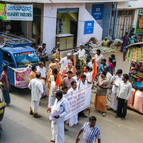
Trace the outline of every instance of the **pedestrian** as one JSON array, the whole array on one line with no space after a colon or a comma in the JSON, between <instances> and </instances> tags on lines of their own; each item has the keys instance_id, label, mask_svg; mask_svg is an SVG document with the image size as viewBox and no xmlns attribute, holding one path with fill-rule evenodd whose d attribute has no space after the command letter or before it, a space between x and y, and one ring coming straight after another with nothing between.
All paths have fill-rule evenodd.
<instances>
[{"instance_id":1,"label":"pedestrian","mask_svg":"<svg viewBox=\"0 0 143 143\"><path fill-rule=\"evenodd\" d=\"M115 76L113 76L112 81L112 85L113 85L112 89L111 100L111 109L116 112L117 110L117 104L118 106L117 101L118 103L117 98L117 94L119 86L122 80L122 73L123 73L122 69L118 69Z\"/></svg>"},{"instance_id":2,"label":"pedestrian","mask_svg":"<svg viewBox=\"0 0 143 143\"><path fill-rule=\"evenodd\" d=\"M82 142L83 143L96 143L96 140L98 140L98 143L101 143L100 129L99 128L96 124L96 120L97 120L95 116L91 116L89 119L89 122L86 122L78 133L76 137L76 143L79 143L80 139L79 138L81 134L82 133L83 133Z\"/></svg>"},{"instance_id":3,"label":"pedestrian","mask_svg":"<svg viewBox=\"0 0 143 143\"><path fill-rule=\"evenodd\" d=\"M62 75L63 80L66 76L67 78L68 71L72 71L72 77L76 75L76 67L74 66L73 65L72 61L68 61L68 66L67 64L66 68L63 70Z\"/></svg>"},{"instance_id":4,"label":"pedestrian","mask_svg":"<svg viewBox=\"0 0 143 143\"><path fill-rule=\"evenodd\" d=\"M113 67L113 74L115 74L116 62L116 58L114 54L111 55Z\"/></svg>"},{"instance_id":5,"label":"pedestrian","mask_svg":"<svg viewBox=\"0 0 143 143\"><path fill-rule=\"evenodd\" d=\"M109 57L108 64L110 68L111 73L113 76L113 66L112 59L113 58Z\"/></svg>"},{"instance_id":6,"label":"pedestrian","mask_svg":"<svg viewBox=\"0 0 143 143\"><path fill-rule=\"evenodd\" d=\"M67 114L69 111L68 107L67 106L66 100L63 98L63 94L62 91L57 91L56 94L56 99L54 104L50 109L49 107L47 111L52 113L50 115L51 122L52 120L51 124L52 138L51 142L60 143L64 143L64 119Z\"/></svg>"},{"instance_id":7,"label":"pedestrian","mask_svg":"<svg viewBox=\"0 0 143 143\"><path fill-rule=\"evenodd\" d=\"M127 112L127 104L129 97L130 99L131 94L131 90L132 86L130 82L129 83L129 78L128 74L123 74L122 82L120 83L118 93L117 95L118 99L117 115L117 117L119 117L123 119L125 119Z\"/></svg>"},{"instance_id":8,"label":"pedestrian","mask_svg":"<svg viewBox=\"0 0 143 143\"><path fill-rule=\"evenodd\" d=\"M97 73L98 77L100 75L103 70L104 72L104 68L107 67L108 67L108 71L111 72L110 69L109 65L106 63L106 59L102 59L101 62L101 64L99 68L98 69L98 75Z\"/></svg>"},{"instance_id":9,"label":"pedestrian","mask_svg":"<svg viewBox=\"0 0 143 143\"><path fill-rule=\"evenodd\" d=\"M72 95L74 99L74 95L78 90L76 81L72 81L71 83L71 87L68 91L67 94L71 95L71 97ZM69 119L69 126L71 127L78 124L78 114L75 115Z\"/></svg>"},{"instance_id":10,"label":"pedestrian","mask_svg":"<svg viewBox=\"0 0 143 143\"><path fill-rule=\"evenodd\" d=\"M83 45L80 45L80 47L78 53L78 57L80 61L80 65L83 65L81 64L85 63L85 50Z\"/></svg>"},{"instance_id":11,"label":"pedestrian","mask_svg":"<svg viewBox=\"0 0 143 143\"><path fill-rule=\"evenodd\" d=\"M95 56L97 67L98 69L100 67L102 59L104 59L104 57L101 53L100 49L98 49Z\"/></svg>"},{"instance_id":12,"label":"pedestrian","mask_svg":"<svg viewBox=\"0 0 143 143\"><path fill-rule=\"evenodd\" d=\"M40 62L38 67L37 68L37 72L41 73L41 78L43 83L44 91L43 96L41 97L46 97L47 95L47 87L46 80L47 76L46 78L47 72L46 67L45 67L43 62Z\"/></svg>"},{"instance_id":13,"label":"pedestrian","mask_svg":"<svg viewBox=\"0 0 143 143\"><path fill-rule=\"evenodd\" d=\"M126 32L123 38L122 49L121 47L121 52L125 52L124 51L129 42L128 32Z\"/></svg>"},{"instance_id":14,"label":"pedestrian","mask_svg":"<svg viewBox=\"0 0 143 143\"><path fill-rule=\"evenodd\" d=\"M0 81L2 82L2 91L4 100L7 106L8 105L10 104L10 100L9 89L9 83L7 74L8 70L8 66L6 65L4 65L3 68L3 72L2 72Z\"/></svg>"},{"instance_id":15,"label":"pedestrian","mask_svg":"<svg viewBox=\"0 0 143 143\"><path fill-rule=\"evenodd\" d=\"M97 90L95 98L95 108L98 112L102 113L103 117L106 116L106 100L107 90L109 87L109 82L106 77L106 72L103 71L99 77L98 79L97 86Z\"/></svg>"},{"instance_id":16,"label":"pedestrian","mask_svg":"<svg viewBox=\"0 0 143 143\"><path fill-rule=\"evenodd\" d=\"M30 80L34 79L35 77L36 79L36 75L37 69L35 65L32 66L32 71L30 73Z\"/></svg>"},{"instance_id":17,"label":"pedestrian","mask_svg":"<svg viewBox=\"0 0 143 143\"><path fill-rule=\"evenodd\" d=\"M78 90L82 90L88 87L87 78L86 80L86 75L84 73L81 77L80 82L79 80L79 84L78 87L79 85ZM79 117L83 117L86 118L87 117L84 113L84 111L80 111L82 112L79 112L78 116L79 114Z\"/></svg>"},{"instance_id":18,"label":"pedestrian","mask_svg":"<svg viewBox=\"0 0 143 143\"><path fill-rule=\"evenodd\" d=\"M63 86L67 86L68 90L71 88L71 82L75 80L74 79L72 76L73 76L73 72L71 71L66 72L68 73L68 77L65 77L63 80L62 84Z\"/></svg>"},{"instance_id":19,"label":"pedestrian","mask_svg":"<svg viewBox=\"0 0 143 143\"><path fill-rule=\"evenodd\" d=\"M36 118L40 118L41 117L38 113L38 109L40 101L40 99L44 91L43 89L43 85L41 79L41 75L40 73L36 73L36 78L31 80L28 86L29 88L30 90L31 88L31 102L30 111L30 115L33 115L35 119Z\"/></svg>"},{"instance_id":20,"label":"pedestrian","mask_svg":"<svg viewBox=\"0 0 143 143\"><path fill-rule=\"evenodd\" d=\"M55 96L56 90L55 91L56 84L57 74L58 72L56 68L52 70L52 74L49 79L50 86L49 91L49 97L48 106L50 109L51 105L52 107L54 103L56 98Z\"/></svg>"},{"instance_id":21,"label":"pedestrian","mask_svg":"<svg viewBox=\"0 0 143 143\"><path fill-rule=\"evenodd\" d=\"M60 60L61 70L61 74L62 74L64 69L65 69L68 64L69 60L70 62L72 57L71 53L68 53L66 57L64 57Z\"/></svg>"},{"instance_id":22,"label":"pedestrian","mask_svg":"<svg viewBox=\"0 0 143 143\"><path fill-rule=\"evenodd\" d=\"M81 81L79 81L79 88L80 90L85 89L88 85L87 78L86 80L86 75L84 73L81 77Z\"/></svg>"},{"instance_id":23,"label":"pedestrian","mask_svg":"<svg viewBox=\"0 0 143 143\"><path fill-rule=\"evenodd\" d=\"M109 107L109 106L110 102L109 104L111 97L111 93L112 89L111 91L112 87L112 80L113 76L112 75L109 71L108 67L105 66L104 71L106 74L106 78L109 84L108 87L110 88L107 89L106 100L106 105L108 109Z\"/></svg>"}]
</instances>

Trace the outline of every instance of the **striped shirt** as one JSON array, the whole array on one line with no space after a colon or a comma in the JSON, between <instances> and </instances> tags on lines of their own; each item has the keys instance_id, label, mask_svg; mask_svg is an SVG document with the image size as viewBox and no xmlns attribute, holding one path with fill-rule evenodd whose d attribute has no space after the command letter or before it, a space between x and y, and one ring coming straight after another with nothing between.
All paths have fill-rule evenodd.
<instances>
[{"instance_id":1,"label":"striped shirt","mask_svg":"<svg viewBox=\"0 0 143 143\"><path fill-rule=\"evenodd\" d=\"M100 139L100 131L99 127L95 125L94 127L90 128L89 123L90 122L88 122L84 124L82 128L83 132L83 138L82 143L96 143L96 140L97 138Z\"/></svg>"}]
</instances>

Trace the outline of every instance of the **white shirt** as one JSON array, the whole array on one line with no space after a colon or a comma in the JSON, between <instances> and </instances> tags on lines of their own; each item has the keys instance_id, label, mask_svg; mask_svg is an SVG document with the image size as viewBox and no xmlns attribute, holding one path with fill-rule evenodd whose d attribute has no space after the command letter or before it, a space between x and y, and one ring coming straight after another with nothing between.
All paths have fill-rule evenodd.
<instances>
[{"instance_id":1,"label":"white shirt","mask_svg":"<svg viewBox=\"0 0 143 143\"><path fill-rule=\"evenodd\" d=\"M92 82L92 73L94 72L87 72L86 74L87 82Z\"/></svg>"},{"instance_id":2,"label":"white shirt","mask_svg":"<svg viewBox=\"0 0 143 143\"><path fill-rule=\"evenodd\" d=\"M91 60L88 64L89 67L93 69L93 65Z\"/></svg>"},{"instance_id":3,"label":"white shirt","mask_svg":"<svg viewBox=\"0 0 143 143\"><path fill-rule=\"evenodd\" d=\"M97 67L99 67L101 63L101 61L104 57L102 54L98 55L96 54L95 56Z\"/></svg>"},{"instance_id":4,"label":"white shirt","mask_svg":"<svg viewBox=\"0 0 143 143\"><path fill-rule=\"evenodd\" d=\"M32 79L29 84L28 87L31 89L32 101L39 101L43 92L44 92L43 87L42 81L40 79L34 78L36 79Z\"/></svg>"},{"instance_id":5,"label":"white shirt","mask_svg":"<svg viewBox=\"0 0 143 143\"><path fill-rule=\"evenodd\" d=\"M107 79L111 84L112 80L112 74L109 72L107 72L106 77Z\"/></svg>"},{"instance_id":6,"label":"white shirt","mask_svg":"<svg viewBox=\"0 0 143 143\"><path fill-rule=\"evenodd\" d=\"M114 84L112 88L112 92L115 93L117 93L119 86L122 81L122 75L121 77L117 76L114 76L113 79Z\"/></svg>"},{"instance_id":7,"label":"white shirt","mask_svg":"<svg viewBox=\"0 0 143 143\"><path fill-rule=\"evenodd\" d=\"M130 82L128 80L127 83L124 83L123 81L119 84L119 88L117 96L122 99L128 100L130 98L131 94L131 90L132 86Z\"/></svg>"},{"instance_id":8,"label":"white shirt","mask_svg":"<svg viewBox=\"0 0 143 143\"><path fill-rule=\"evenodd\" d=\"M37 68L37 72L40 72L41 73L41 77L44 78L46 78L46 73L47 71L45 67L41 68L39 65Z\"/></svg>"},{"instance_id":9,"label":"white shirt","mask_svg":"<svg viewBox=\"0 0 143 143\"><path fill-rule=\"evenodd\" d=\"M88 85L87 80L83 83L84 82L80 81L80 90L86 88Z\"/></svg>"},{"instance_id":10,"label":"white shirt","mask_svg":"<svg viewBox=\"0 0 143 143\"><path fill-rule=\"evenodd\" d=\"M72 94L78 91L76 87L76 89L73 89L72 87L68 90L67 94Z\"/></svg>"},{"instance_id":11,"label":"white shirt","mask_svg":"<svg viewBox=\"0 0 143 143\"><path fill-rule=\"evenodd\" d=\"M64 119L67 114L68 114L69 110L69 108L67 106L68 104L66 99L64 98L62 98L62 99L58 101L57 98L54 103L54 104L51 109L51 115L50 116L51 120L56 121L54 122L58 122L63 121L64 123ZM61 116L59 118L57 119L53 117L57 115Z\"/></svg>"},{"instance_id":12,"label":"white shirt","mask_svg":"<svg viewBox=\"0 0 143 143\"><path fill-rule=\"evenodd\" d=\"M69 60L70 61L67 57L63 57L65 58L62 58L60 62L61 66L61 73L62 73L64 69L65 69L68 64Z\"/></svg>"},{"instance_id":13,"label":"white shirt","mask_svg":"<svg viewBox=\"0 0 143 143\"><path fill-rule=\"evenodd\" d=\"M85 50L83 48L81 51L81 48L78 52L79 55L78 56L81 61L85 56Z\"/></svg>"},{"instance_id":14,"label":"white shirt","mask_svg":"<svg viewBox=\"0 0 143 143\"><path fill-rule=\"evenodd\" d=\"M73 78L76 82L77 83L77 87L79 87L79 83L80 79L77 79L77 76L74 76Z\"/></svg>"}]
</instances>

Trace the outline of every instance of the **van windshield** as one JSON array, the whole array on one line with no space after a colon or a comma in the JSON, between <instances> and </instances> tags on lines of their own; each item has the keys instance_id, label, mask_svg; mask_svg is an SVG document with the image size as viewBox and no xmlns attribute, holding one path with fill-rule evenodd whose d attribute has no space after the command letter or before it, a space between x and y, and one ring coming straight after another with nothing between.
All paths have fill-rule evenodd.
<instances>
[{"instance_id":1,"label":"van windshield","mask_svg":"<svg viewBox=\"0 0 143 143\"><path fill-rule=\"evenodd\" d=\"M31 63L37 63L39 61L39 57L37 56L36 52L26 52L22 53L14 54L17 65L18 68L22 68L26 67Z\"/></svg>"}]
</instances>

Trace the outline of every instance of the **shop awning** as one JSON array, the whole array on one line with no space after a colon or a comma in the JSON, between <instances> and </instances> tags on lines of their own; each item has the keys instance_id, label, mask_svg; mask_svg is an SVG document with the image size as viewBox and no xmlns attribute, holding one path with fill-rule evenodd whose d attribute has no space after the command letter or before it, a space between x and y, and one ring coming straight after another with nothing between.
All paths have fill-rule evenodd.
<instances>
[{"instance_id":1,"label":"shop awning","mask_svg":"<svg viewBox=\"0 0 143 143\"><path fill-rule=\"evenodd\" d=\"M11 3L9 2L16 3L94 3L99 2L97 3L101 2L99 3L104 2L124 2L133 1L137 1L135 0L0 0L4 2L8 2Z\"/></svg>"}]
</instances>

